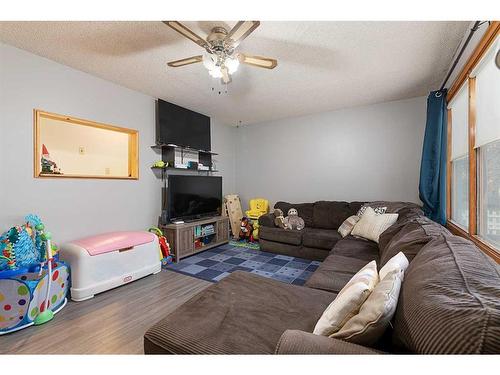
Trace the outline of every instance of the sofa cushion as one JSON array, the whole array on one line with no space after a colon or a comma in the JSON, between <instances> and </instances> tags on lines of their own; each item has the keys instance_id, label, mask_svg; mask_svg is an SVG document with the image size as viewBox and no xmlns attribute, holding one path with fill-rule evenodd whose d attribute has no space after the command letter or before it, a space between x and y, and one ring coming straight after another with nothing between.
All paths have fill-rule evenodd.
<instances>
[{"instance_id":1,"label":"sofa cushion","mask_svg":"<svg viewBox=\"0 0 500 375\"><path fill-rule=\"evenodd\" d=\"M303 232L296 230L287 230L280 228L274 227L259 227L259 238L271 241L289 244L299 246L297 245L301 245Z\"/></svg>"},{"instance_id":2,"label":"sofa cushion","mask_svg":"<svg viewBox=\"0 0 500 375\"><path fill-rule=\"evenodd\" d=\"M158 322L145 333L145 352L184 354L273 354L281 335L288 329L296 329L311 332L324 310L336 296L332 293L283 283L246 272L236 271L216 284L212 285L195 296Z\"/></svg>"},{"instance_id":3,"label":"sofa cushion","mask_svg":"<svg viewBox=\"0 0 500 375\"><path fill-rule=\"evenodd\" d=\"M307 259L317 261L322 261L329 255L329 251L325 249L311 248L303 246L299 246L282 243L278 242L270 241L260 238L259 241L260 249L264 251L295 257Z\"/></svg>"},{"instance_id":4,"label":"sofa cushion","mask_svg":"<svg viewBox=\"0 0 500 375\"><path fill-rule=\"evenodd\" d=\"M350 235L338 241L335 246L331 252L331 254L354 258L365 261L365 263L375 259L378 263L379 257L379 249L377 243L361 238L354 237Z\"/></svg>"},{"instance_id":5,"label":"sofa cushion","mask_svg":"<svg viewBox=\"0 0 500 375\"><path fill-rule=\"evenodd\" d=\"M313 209L314 203L298 203L298 204L280 201L275 204L274 208L280 208L283 212L286 218L289 208L293 208L297 209L299 215L304 221L306 227L313 227Z\"/></svg>"},{"instance_id":6,"label":"sofa cushion","mask_svg":"<svg viewBox=\"0 0 500 375\"><path fill-rule=\"evenodd\" d=\"M457 236L441 235L422 248L410 264L406 272L394 323L393 342L395 348L422 354L461 354L500 353L500 266L478 249L472 242Z\"/></svg>"},{"instance_id":7,"label":"sofa cushion","mask_svg":"<svg viewBox=\"0 0 500 375\"><path fill-rule=\"evenodd\" d=\"M353 229L351 233L353 236L357 236L365 238L376 242L377 243L379 242L379 238L382 233L391 226L396 223L398 217L398 213L381 214L377 214L373 208L367 207L360 219L356 224Z\"/></svg>"},{"instance_id":8,"label":"sofa cushion","mask_svg":"<svg viewBox=\"0 0 500 375\"><path fill-rule=\"evenodd\" d=\"M348 283L352 276L365 266L368 262L364 260L336 255L329 255L319 266L317 270L312 274L305 284L307 287L329 291L337 293Z\"/></svg>"},{"instance_id":9,"label":"sofa cushion","mask_svg":"<svg viewBox=\"0 0 500 375\"><path fill-rule=\"evenodd\" d=\"M410 263L423 246L433 239L442 234L449 234L447 229L431 220L423 216L419 216L401 226L396 225L397 228L394 231L390 228L380 235L383 240L379 241L380 253L380 267L382 267L394 256L399 252L403 252Z\"/></svg>"},{"instance_id":10,"label":"sofa cushion","mask_svg":"<svg viewBox=\"0 0 500 375\"><path fill-rule=\"evenodd\" d=\"M308 228L303 229L302 241L303 245L308 247L325 249L330 250L334 247L338 240L342 238L340 234L336 231L332 230Z\"/></svg>"},{"instance_id":11,"label":"sofa cushion","mask_svg":"<svg viewBox=\"0 0 500 375\"><path fill-rule=\"evenodd\" d=\"M409 202L393 201L371 201L373 202L369 202L365 203L365 206L369 206L375 209L375 208L380 207L386 207L386 213L398 213L403 210L412 209L420 209L420 206L414 203Z\"/></svg>"},{"instance_id":12,"label":"sofa cushion","mask_svg":"<svg viewBox=\"0 0 500 375\"><path fill-rule=\"evenodd\" d=\"M359 312L346 322L344 326L337 332L333 333L330 337L340 339L362 345L371 346L377 343L383 336L396 310L398 300L404 271L400 270L389 274L377 284L366 300L359 309Z\"/></svg>"},{"instance_id":13,"label":"sofa cushion","mask_svg":"<svg viewBox=\"0 0 500 375\"><path fill-rule=\"evenodd\" d=\"M355 214L357 212L352 212L351 207L348 202L338 201L319 201L315 202L313 212L313 225L315 228L328 229L333 229L337 230L342 223L346 219L350 216Z\"/></svg>"},{"instance_id":14,"label":"sofa cushion","mask_svg":"<svg viewBox=\"0 0 500 375\"><path fill-rule=\"evenodd\" d=\"M316 324L313 333L318 335L329 336L338 331L354 316L358 313L360 308L366 300L379 281L379 279L376 262L372 261L367 264L351 278L349 282L345 285L332 302L326 309Z\"/></svg>"}]
</instances>

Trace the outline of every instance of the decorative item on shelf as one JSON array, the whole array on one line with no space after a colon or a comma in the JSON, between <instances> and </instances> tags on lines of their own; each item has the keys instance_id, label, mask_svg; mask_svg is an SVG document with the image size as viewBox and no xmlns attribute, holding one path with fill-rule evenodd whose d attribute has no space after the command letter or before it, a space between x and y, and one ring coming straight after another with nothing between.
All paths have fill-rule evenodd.
<instances>
[{"instance_id":1,"label":"decorative item on shelf","mask_svg":"<svg viewBox=\"0 0 500 375\"><path fill-rule=\"evenodd\" d=\"M188 169L188 165L184 163L174 163L174 168L181 169Z\"/></svg>"},{"instance_id":2,"label":"decorative item on shelf","mask_svg":"<svg viewBox=\"0 0 500 375\"><path fill-rule=\"evenodd\" d=\"M198 162L190 161L188 161L187 165L187 169L194 170L198 170Z\"/></svg>"},{"instance_id":3,"label":"decorative item on shelf","mask_svg":"<svg viewBox=\"0 0 500 375\"><path fill-rule=\"evenodd\" d=\"M167 167L168 165L169 164L163 161L164 160L160 160L155 162L154 162L152 166L152 168L160 168L162 169Z\"/></svg>"},{"instance_id":4,"label":"decorative item on shelf","mask_svg":"<svg viewBox=\"0 0 500 375\"><path fill-rule=\"evenodd\" d=\"M62 174L60 169L55 162L51 160L51 158L47 148L46 148L45 144L42 144L41 168L41 173L46 174Z\"/></svg>"},{"instance_id":5,"label":"decorative item on shelf","mask_svg":"<svg viewBox=\"0 0 500 375\"><path fill-rule=\"evenodd\" d=\"M198 170L203 171L210 171L210 167L208 166L203 165L202 163L198 163Z\"/></svg>"}]
</instances>

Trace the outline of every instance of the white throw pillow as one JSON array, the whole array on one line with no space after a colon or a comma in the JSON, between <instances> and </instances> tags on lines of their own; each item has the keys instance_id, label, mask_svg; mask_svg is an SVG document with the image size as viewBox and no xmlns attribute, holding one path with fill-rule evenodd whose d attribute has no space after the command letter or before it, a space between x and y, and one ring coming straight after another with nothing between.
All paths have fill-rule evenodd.
<instances>
[{"instance_id":1,"label":"white throw pillow","mask_svg":"<svg viewBox=\"0 0 500 375\"><path fill-rule=\"evenodd\" d=\"M379 274L380 280L384 279L386 275L392 272L397 271L402 271L402 280L404 275L404 271L406 270L409 265L409 262L403 252L400 252L393 257L380 269Z\"/></svg>"},{"instance_id":2,"label":"white throw pillow","mask_svg":"<svg viewBox=\"0 0 500 375\"><path fill-rule=\"evenodd\" d=\"M358 314L349 319L339 331L329 336L330 337L344 340L362 345L370 346L374 344L381 338L394 315L396 309L402 282L402 271L388 274L384 279L380 281L361 307Z\"/></svg>"},{"instance_id":3,"label":"white throw pillow","mask_svg":"<svg viewBox=\"0 0 500 375\"><path fill-rule=\"evenodd\" d=\"M353 215L353 216L348 217L341 225L338 229L339 235L340 233L342 237L345 237L350 234L352 230L356 224L360 219L357 215Z\"/></svg>"},{"instance_id":4,"label":"white throw pillow","mask_svg":"<svg viewBox=\"0 0 500 375\"><path fill-rule=\"evenodd\" d=\"M314 334L328 336L340 330L344 324L356 314L357 314L360 308L377 284L379 279L376 262L372 261L356 273L339 293L334 300L326 309L318 321L313 332Z\"/></svg>"},{"instance_id":5,"label":"white throw pillow","mask_svg":"<svg viewBox=\"0 0 500 375\"><path fill-rule=\"evenodd\" d=\"M381 232L382 233L396 222L399 215L395 213L387 214L376 214L374 210L370 207L367 207L364 213L360 219L354 227L351 233L353 236L357 236L368 239L374 241L378 243Z\"/></svg>"},{"instance_id":6,"label":"white throw pillow","mask_svg":"<svg viewBox=\"0 0 500 375\"><path fill-rule=\"evenodd\" d=\"M361 218L367 208L370 207L369 205L365 204L359 209L356 215L360 218ZM387 209L387 207L372 207L374 211L375 211L376 214L382 214L386 213Z\"/></svg>"}]
</instances>

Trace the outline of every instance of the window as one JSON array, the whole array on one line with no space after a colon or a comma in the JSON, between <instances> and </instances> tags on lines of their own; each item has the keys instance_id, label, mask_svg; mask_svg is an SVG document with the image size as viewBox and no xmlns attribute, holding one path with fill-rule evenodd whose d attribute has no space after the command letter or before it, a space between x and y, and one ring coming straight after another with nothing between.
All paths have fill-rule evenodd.
<instances>
[{"instance_id":1,"label":"window","mask_svg":"<svg viewBox=\"0 0 500 375\"><path fill-rule=\"evenodd\" d=\"M495 57L500 45L500 38L498 37L476 67L470 74L476 78L476 130L474 146L478 153L478 210L477 223L479 236L500 250L500 72L495 63Z\"/></svg>"},{"instance_id":2,"label":"window","mask_svg":"<svg viewBox=\"0 0 500 375\"><path fill-rule=\"evenodd\" d=\"M478 219L479 229L478 235L498 249L500 249L500 139L480 147L480 159L479 164L480 168L479 191L479 215Z\"/></svg>"},{"instance_id":3,"label":"window","mask_svg":"<svg viewBox=\"0 0 500 375\"><path fill-rule=\"evenodd\" d=\"M495 58L500 48L500 22L495 21L490 24L478 46L467 62L448 93L448 133L449 137L448 162L448 225L451 230L472 240L484 251L500 262L500 69L495 63Z\"/></svg>"},{"instance_id":4,"label":"window","mask_svg":"<svg viewBox=\"0 0 500 375\"><path fill-rule=\"evenodd\" d=\"M451 146L451 167L452 179L451 192L452 196L451 203L452 208L451 213L451 220L465 230L468 230L469 210L469 183L468 130L468 108L469 104L468 97L468 84L466 82L448 105L452 123Z\"/></svg>"},{"instance_id":5,"label":"window","mask_svg":"<svg viewBox=\"0 0 500 375\"><path fill-rule=\"evenodd\" d=\"M452 220L466 230L468 230L469 208L468 190L469 170L469 159L467 155L463 157L459 158L452 161L452 176L453 180L452 185L452 214L451 216Z\"/></svg>"},{"instance_id":6,"label":"window","mask_svg":"<svg viewBox=\"0 0 500 375\"><path fill-rule=\"evenodd\" d=\"M38 178L76 178L138 179L138 131L76 118L35 110L34 175Z\"/></svg>"}]
</instances>

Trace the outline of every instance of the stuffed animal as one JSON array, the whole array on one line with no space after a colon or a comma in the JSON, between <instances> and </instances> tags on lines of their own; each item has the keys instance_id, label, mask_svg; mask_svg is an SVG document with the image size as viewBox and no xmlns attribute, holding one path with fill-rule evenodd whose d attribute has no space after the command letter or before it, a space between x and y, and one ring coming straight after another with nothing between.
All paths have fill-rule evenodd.
<instances>
[{"instance_id":1,"label":"stuffed animal","mask_svg":"<svg viewBox=\"0 0 500 375\"><path fill-rule=\"evenodd\" d=\"M251 221L246 217L243 217L241 220L240 226L239 239L242 240L248 240L249 242L253 242L253 225Z\"/></svg>"},{"instance_id":2,"label":"stuffed animal","mask_svg":"<svg viewBox=\"0 0 500 375\"><path fill-rule=\"evenodd\" d=\"M298 211L294 208L290 208L288 211L288 216L284 219L285 229L292 229L301 230L305 227L305 223L303 219L302 218L298 216Z\"/></svg>"},{"instance_id":3,"label":"stuffed animal","mask_svg":"<svg viewBox=\"0 0 500 375\"><path fill-rule=\"evenodd\" d=\"M280 208L274 210L274 224L277 228L278 227L285 229L284 218L283 212Z\"/></svg>"}]
</instances>

